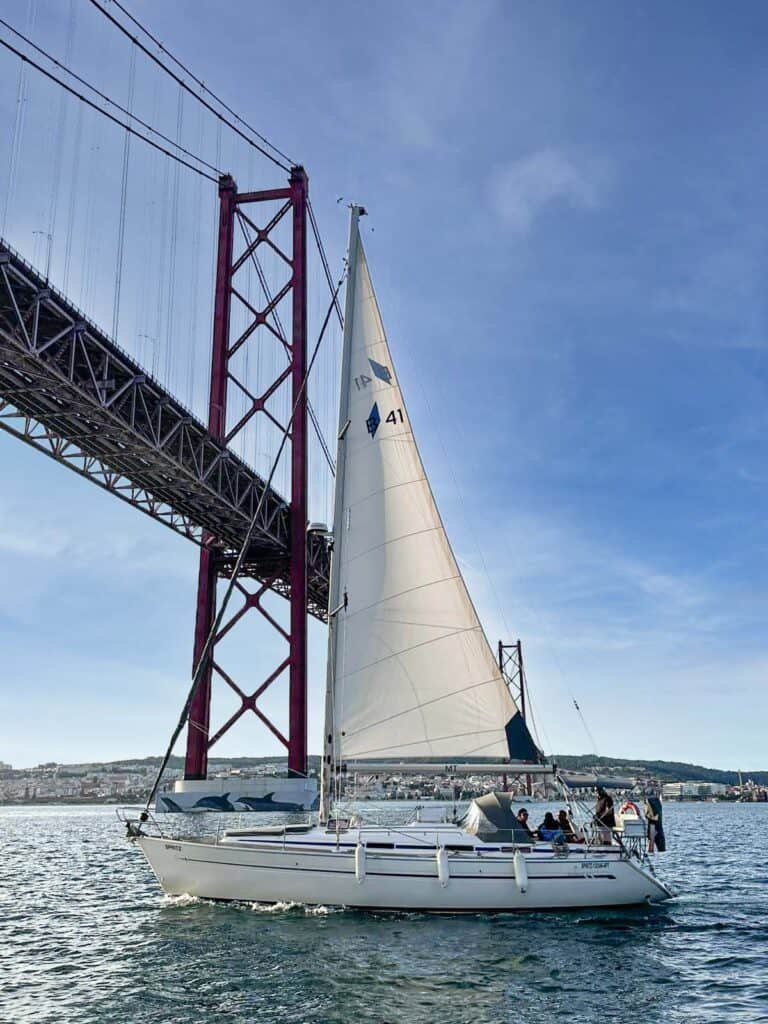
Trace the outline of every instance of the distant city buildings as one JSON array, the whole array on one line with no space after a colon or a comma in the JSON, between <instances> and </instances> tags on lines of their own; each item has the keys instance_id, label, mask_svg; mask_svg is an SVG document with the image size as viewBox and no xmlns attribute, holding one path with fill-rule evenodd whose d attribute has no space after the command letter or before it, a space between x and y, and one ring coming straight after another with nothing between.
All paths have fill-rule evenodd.
<instances>
[{"instance_id":1,"label":"distant city buildings","mask_svg":"<svg viewBox=\"0 0 768 1024\"><path fill-rule=\"evenodd\" d=\"M690 781L688 782L677 782L664 784L662 788L662 794L665 799L705 799L713 797L722 797L727 795L730 788L723 784L717 783Z\"/></svg>"},{"instance_id":2,"label":"distant city buildings","mask_svg":"<svg viewBox=\"0 0 768 1024\"><path fill-rule=\"evenodd\" d=\"M662 798L669 800L714 800L723 799L744 802L768 802L768 790L749 779L740 785L730 786L721 783L692 781L668 783L662 786Z\"/></svg>"},{"instance_id":3,"label":"distant city buildings","mask_svg":"<svg viewBox=\"0 0 768 1024\"><path fill-rule=\"evenodd\" d=\"M157 770L156 766L129 762L112 764L93 763L66 765L49 762L30 769L14 771L9 765L0 765L0 803L119 802L131 802L143 800L149 791ZM178 778L181 772L170 772L169 778Z\"/></svg>"},{"instance_id":4,"label":"distant city buildings","mask_svg":"<svg viewBox=\"0 0 768 1024\"><path fill-rule=\"evenodd\" d=\"M55 803L137 803L145 800L155 779L158 762L129 761L64 765L48 762L26 770L14 770L10 764L0 761L0 804ZM489 792L505 789L522 800L562 799L552 781L540 776L508 775L476 773L470 776L445 774L429 775L386 773L366 774L359 772L341 775L341 795L346 799L365 801L423 800L465 801ZM666 800L715 800L764 801L768 799L765 787L749 779L733 786L710 782L684 781L660 783L646 772L629 775L625 768L614 773L602 766L598 772L567 773L569 786L576 796L591 799L597 781L604 784L612 777L615 796L640 799L649 788L660 791ZM251 759L211 762L211 776L240 780L247 777L284 776L286 769L284 760L256 762ZM179 766L166 772L163 785L170 785L184 774Z\"/></svg>"}]
</instances>

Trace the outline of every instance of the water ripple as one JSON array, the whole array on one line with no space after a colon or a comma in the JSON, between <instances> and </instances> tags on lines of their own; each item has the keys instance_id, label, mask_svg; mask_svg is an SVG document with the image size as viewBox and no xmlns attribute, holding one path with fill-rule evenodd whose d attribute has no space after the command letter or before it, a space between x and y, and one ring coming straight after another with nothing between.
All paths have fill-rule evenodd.
<instances>
[{"instance_id":1,"label":"water ripple","mask_svg":"<svg viewBox=\"0 0 768 1024\"><path fill-rule=\"evenodd\" d=\"M269 908L256 904L224 905L190 897L163 897L138 852L122 841L111 808L0 808L0 920L0 1023L5 1024L200 1024L423 1024L537 1024L560 1017L586 1024L641 1020L646 1024L754 1024L768 1021L768 889L760 836L767 834L768 807L761 805L671 805L666 808L671 850L658 861L665 878L681 893L678 899L660 908L466 917L430 917L418 914L376 915L284 904Z\"/></svg>"}]
</instances>

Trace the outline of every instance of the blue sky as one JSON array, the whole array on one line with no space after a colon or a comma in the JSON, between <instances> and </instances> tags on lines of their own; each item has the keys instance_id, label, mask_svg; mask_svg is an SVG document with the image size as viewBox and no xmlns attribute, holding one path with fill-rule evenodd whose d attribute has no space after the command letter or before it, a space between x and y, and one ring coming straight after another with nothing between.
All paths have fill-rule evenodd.
<instances>
[{"instance_id":1,"label":"blue sky","mask_svg":"<svg viewBox=\"0 0 768 1024\"><path fill-rule=\"evenodd\" d=\"M343 196L369 208L364 237L392 348L433 487L490 638L522 636L537 723L546 749L581 754L593 747L571 704L578 699L600 754L691 760L718 767L765 768L768 454L766 275L768 204L768 130L764 115L768 13L760 4L720 4L303 3L288 9L166 1L131 5L164 42L251 122L309 169L313 200L334 267L340 267L347 227ZM0 438L0 636L5 662L0 689L0 758L16 764L157 753L164 747L189 679L196 565L195 548L4 434ZM112 323L116 225L123 140L118 130L77 119L75 103L64 106L64 141L60 145L58 93L30 77L17 168L11 168L19 65L0 54L0 179L8 239L38 264L46 259L41 231L55 219L51 278L63 281L72 174L79 172L68 290L106 328ZM205 392L214 187L171 175L136 143L131 150L127 252L118 338L198 410ZM32 35L59 57L69 44L81 73L125 102L130 63L128 48L90 6L32 0ZM185 142L230 166L243 188L281 184L281 173L217 132L189 103L182 110ZM174 132L179 124L177 100L137 58L135 96L144 114ZM255 627L232 644L232 666L257 684L274 654ZM275 752L274 741L254 720L220 743L221 754ZM148 265L168 268L168 238L174 225L180 260L174 289L146 300ZM318 748L324 667L322 629L313 630L311 750ZM316 395L326 422L331 420L335 337ZM9 5L4 16L23 29L30 21L26 5ZM317 464L312 474L318 508L329 501ZM316 269L312 276L315 318L325 302ZM151 195L166 209L176 196L179 214L163 221ZM276 689L267 707L283 716L284 692ZM246 456L262 459L257 436Z\"/></svg>"}]
</instances>

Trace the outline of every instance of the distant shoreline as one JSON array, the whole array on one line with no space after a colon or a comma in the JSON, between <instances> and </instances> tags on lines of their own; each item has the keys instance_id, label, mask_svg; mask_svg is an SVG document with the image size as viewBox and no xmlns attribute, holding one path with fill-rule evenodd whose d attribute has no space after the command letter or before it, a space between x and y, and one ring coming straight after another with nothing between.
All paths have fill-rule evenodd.
<instances>
[{"instance_id":1,"label":"distant shoreline","mask_svg":"<svg viewBox=\"0 0 768 1024\"><path fill-rule=\"evenodd\" d=\"M99 806L116 807L131 807L144 808L145 798L124 800L115 798L73 798L47 798L32 800L0 800L0 808L15 807L23 808ZM740 800L734 797L721 796L717 797L692 797L668 798L663 802L667 805L680 803L717 804L765 804L765 801L755 800ZM415 798L409 799L387 800L360 800L359 803L394 804L437 803L451 804L462 800ZM557 800L544 800L520 794L516 801L522 803L557 803ZM232 813L255 813L253 812L237 811Z\"/></svg>"},{"instance_id":2,"label":"distant shoreline","mask_svg":"<svg viewBox=\"0 0 768 1024\"><path fill-rule=\"evenodd\" d=\"M54 806L96 806L100 805L109 806L144 806L146 798L134 798L122 799L114 797L90 798L71 797L67 798L51 798L15 800L0 799L0 807L31 807Z\"/></svg>"}]
</instances>

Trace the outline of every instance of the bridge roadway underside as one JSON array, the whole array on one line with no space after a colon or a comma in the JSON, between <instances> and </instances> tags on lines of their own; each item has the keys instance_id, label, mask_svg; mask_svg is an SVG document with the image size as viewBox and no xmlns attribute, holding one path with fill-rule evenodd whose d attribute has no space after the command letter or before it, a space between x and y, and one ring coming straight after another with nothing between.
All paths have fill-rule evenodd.
<instances>
[{"instance_id":1,"label":"bridge roadway underside","mask_svg":"<svg viewBox=\"0 0 768 1024\"><path fill-rule=\"evenodd\" d=\"M226 575L237 557L266 485L258 474L211 435L206 427L0 239L0 427L191 540L217 551L221 575ZM266 582L284 596L289 596L290 528L288 503L271 488L261 508L241 574ZM329 553L322 536L308 535L309 613L324 621L327 614Z\"/></svg>"}]
</instances>

